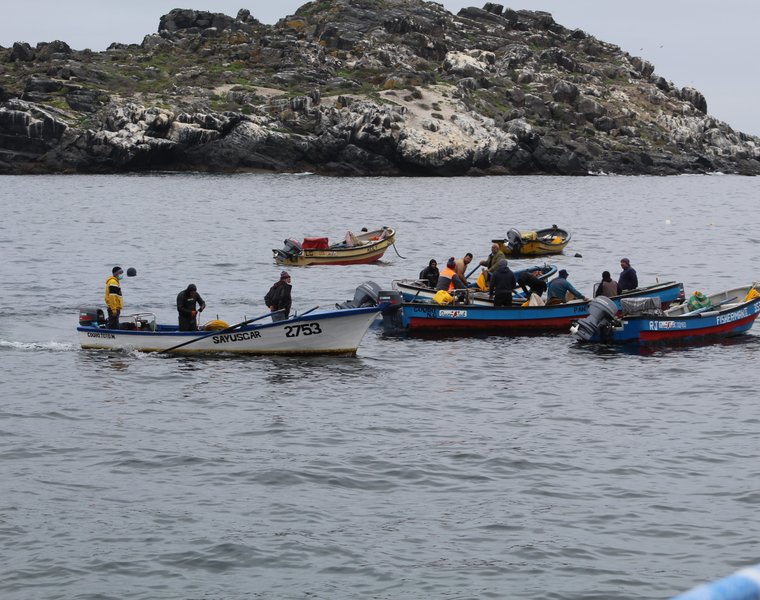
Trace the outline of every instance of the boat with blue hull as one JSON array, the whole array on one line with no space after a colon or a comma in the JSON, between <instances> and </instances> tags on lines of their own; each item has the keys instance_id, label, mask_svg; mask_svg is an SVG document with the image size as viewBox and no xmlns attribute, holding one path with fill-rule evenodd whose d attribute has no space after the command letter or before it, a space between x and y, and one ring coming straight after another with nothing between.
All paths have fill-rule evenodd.
<instances>
[{"instance_id":1,"label":"boat with blue hull","mask_svg":"<svg viewBox=\"0 0 760 600\"><path fill-rule=\"evenodd\" d=\"M428 300L424 301L404 302L397 291L398 300L383 311L383 327L386 332L404 332L430 334L481 334L526 335L537 333L566 333L573 322L589 315L589 300L572 300L566 303L540 306L522 306L518 305L497 307L474 303L441 305ZM683 283L668 282L631 291L623 295L612 298L610 302L619 309L622 299L642 296L655 296L665 305L683 299Z\"/></svg>"},{"instance_id":2,"label":"boat with blue hull","mask_svg":"<svg viewBox=\"0 0 760 600\"><path fill-rule=\"evenodd\" d=\"M403 332L427 334L479 334L526 335L542 333L568 333L571 323L589 315L589 300L575 300L560 304L537 306L521 306L497 307L478 304L462 304L442 305L427 301L403 302L398 292L399 299L383 311L383 326L386 332ZM683 284L674 282L668 282L638 290L610 299L611 304L619 309L621 300L641 296L653 296L661 299L662 304L669 304L683 298Z\"/></svg>"},{"instance_id":3,"label":"boat with blue hull","mask_svg":"<svg viewBox=\"0 0 760 600\"><path fill-rule=\"evenodd\" d=\"M722 291L709 296L705 306L697 308L686 303L662 311L656 298L643 298L633 303L623 302L622 315L618 316L617 307L605 298L600 297L592 301L589 316L571 326L571 333L580 342L620 344L690 344L716 341L744 334L751 329L760 311L760 293L757 283Z\"/></svg>"}]
</instances>

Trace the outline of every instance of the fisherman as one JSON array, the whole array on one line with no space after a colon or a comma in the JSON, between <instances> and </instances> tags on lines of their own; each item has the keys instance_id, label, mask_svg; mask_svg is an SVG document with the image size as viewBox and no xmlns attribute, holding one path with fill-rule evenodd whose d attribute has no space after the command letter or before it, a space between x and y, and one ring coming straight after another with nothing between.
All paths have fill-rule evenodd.
<instances>
[{"instance_id":1,"label":"fisherman","mask_svg":"<svg viewBox=\"0 0 760 600\"><path fill-rule=\"evenodd\" d=\"M619 284L611 279L611 275L609 271L603 271L601 281L597 286L594 296L596 297L601 296L610 297L619 295L621 292Z\"/></svg>"},{"instance_id":2,"label":"fisherman","mask_svg":"<svg viewBox=\"0 0 760 600\"><path fill-rule=\"evenodd\" d=\"M177 297L178 322L180 331L197 331L198 329L196 317L198 313L203 311L207 305L197 291L197 285L190 283L187 288L179 293Z\"/></svg>"},{"instance_id":3,"label":"fisherman","mask_svg":"<svg viewBox=\"0 0 760 600\"><path fill-rule=\"evenodd\" d=\"M286 320L289 316L292 303L291 292L292 288L290 275L286 271L282 271L280 275L279 281L272 285L264 299L265 303L272 313L271 317L273 322Z\"/></svg>"},{"instance_id":4,"label":"fisherman","mask_svg":"<svg viewBox=\"0 0 760 600\"><path fill-rule=\"evenodd\" d=\"M499 263L490 280L489 293L489 298L493 299L495 307L512 306L512 297L513 291L517 286L517 282L513 272L509 268L507 259L503 258Z\"/></svg>"},{"instance_id":5,"label":"fisherman","mask_svg":"<svg viewBox=\"0 0 760 600\"><path fill-rule=\"evenodd\" d=\"M124 272L122 268L118 266L114 266L112 270L112 275L108 277L105 286L105 302L107 307L108 319L108 329L119 329L119 319L120 313L123 308L123 298L120 283L124 276Z\"/></svg>"},{"instance_id":6,"label":"fisherman","mask_svg":"<svg viewBox=\"0 0 760 600\"><path fill-rule=\"evenodd\" d=\"M499 243L493 243L491 247L491 254L484 260L480 261L479 265L485 267L488 272L486 279L488 280L498 266L501 260L506 259L506 257L500 248Z\"/></svg>"},{"instance_id":7,"label":"fisherman","mask_svg":"<svg viewBox=\"0 0 760 600\"><path fill-rule=\"evenodd\" d=\"M517 277L517 284L521 287L526 299L530 299L531 294L535 294L540 297L547 289L547 283L539 277L543 274L541 270L536 270L532 272L525 270Z\"/></svg>"},{"instance_id":8,"label":"fisherman","mask_svg":"<svg viewBox=\"0 0 760 600\"><path fill-rule=\"evenodd\" d=\"M427 284L429 287L434 288L436 287L440 273L437 267L437 262L435 259L431 259L427 267L421 271L419 275L419 279Z\"/></svg>"},{"instance_id":9,"label":"fisherman","mask_svg":"<svg viewBox=\"0 0 760 600\"><path fill-rule=\"evenodd\" d=\"M467 268L473 259L473 254L468 252L464 256L464 257L455 261L455 270L462 280L467 284L466 273Z\"/></svg>"},{"instance_id":10,"label":"fisherman","mask_svg":"<svg viewBox=\"0 0 760 600\"><path fill-rule=\"evenodd\" d=\"M589 300L585 296L574 287L567 279L569 274L565 269L561 269L558 274L558 277L554 279L548 284L546 305L550 305L564 303L569 299L578 299ZM568 298L568 292L574 297Z\"/></svg>"},{"instance_id":11,"label":"fisherman","mask_svg":"<svg viewBox=\"0 0 760 600\"><path fill-rule=\"evenodd\" d=\"M446 268L440 273L436 287L436 290L443 290L450 291L456 289L465 289L466 285L464 281L456 272L455 268L456 264L456 260L454 257L450 257L447 262Z\"/></svg>"},{"instance_id":12,"label":"fisherman","mask_svg":"<svg viewBox=\"0 0 760 600\"><path fill-rule=\"evenodd\" d=\"M622 270L618 280L618 284L620 288L621 293L630 290L638 288L638 280L636 271L631 266L628 258L621 258L620 263Z\"/></svg>"}]
</instances>

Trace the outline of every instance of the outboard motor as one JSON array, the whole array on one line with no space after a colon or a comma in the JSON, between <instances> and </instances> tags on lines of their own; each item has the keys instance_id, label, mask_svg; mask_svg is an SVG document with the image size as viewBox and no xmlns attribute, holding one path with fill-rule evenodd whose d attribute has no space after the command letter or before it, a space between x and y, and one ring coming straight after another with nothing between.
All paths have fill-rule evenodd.
<instances>
[{"instance_id":1,"label":"outboard motor","mask_svg":"<svg viewBox=\"0 0 760 600\"><path fill-rule=\"evenodd\" d=\"M605 296L599 296L591 301L589 305L589 315L585 318L576 322L571 326L570 331L578 340L587 342L593 339L600 341L609 341L611 334L611 329L618 309L614 302Z\"/></svg>"},{"instance_id":2,"label":"outboard motor","mask_svg":"<svg viewBox=\"0 0 760 600\"><path fill-rule=\"evenodd\" d=\"M387 303L387 306L381 311L383 322L383 330L387 332L399 331L403 327L401 306L403 299L401 292L395 291L381 291L379 297L379 304Z\"/></svg>"},{"instance_id":3,"label":"outboard motor","mask_svg":"<svg viewBox=\"0 0 760 600\"><path fill-rule=\"evenodd\" d=\"M336 303L336 308L340 309L366 307L376 306L379 301L380 289L379 285L372 281L368 281L361 284L356 288L353 300L349 300L342 303Z\"/></svg>"},{"instance_id":4,"label":"outboard motor","mask_svg":"<svg viewBox=\"0 0 760 600\"><path fill-rule=\"evenodd\" d=\"M507 238L509 247L515 252L519 253L524 243L520 234L518 230L514 229L510 229L507 233Z\"/></svg>"},{"instance_id":5,"label":"outboard motor","mask_svg":"<svg viewBox=\"0 0 760 600\"><path fill-rule=\"evenodd\" d=\"M302 253L302 245L297 240L290 238L284 240L284 246L282 250L272 249L276 257L285 260L291 260Z\"/></svg>"},{"instance_id":6,"label":"outboard motor","mask_svg":"<svg viewBox=\"0 0 760 600\"><path fill-rule=\"evenodd\" d=\"M103 310L99 308L89 307L79 307L79 326L92 326L97 327L107 322Z\"/></svg>"}]
</instances>

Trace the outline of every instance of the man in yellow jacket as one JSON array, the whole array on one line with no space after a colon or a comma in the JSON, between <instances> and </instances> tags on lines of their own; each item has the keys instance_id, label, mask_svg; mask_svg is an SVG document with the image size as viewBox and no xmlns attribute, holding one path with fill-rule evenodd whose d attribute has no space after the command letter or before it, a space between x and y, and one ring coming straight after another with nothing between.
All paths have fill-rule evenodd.
<instances>
[{"instance_id":1,"label":"man in yellow jacket","mask_svg":"<svg viewBox=\"0 0 760 600\"><path fill-rule=\"evenodd\" d=\"M112 274L107 280L105 286L105 302L107 307L108 317L108 329L119 329L119 316L123 306L123 300L120 283L123 278L123 270L118 265L112 268Z\"/></svg>"}]
</instances>

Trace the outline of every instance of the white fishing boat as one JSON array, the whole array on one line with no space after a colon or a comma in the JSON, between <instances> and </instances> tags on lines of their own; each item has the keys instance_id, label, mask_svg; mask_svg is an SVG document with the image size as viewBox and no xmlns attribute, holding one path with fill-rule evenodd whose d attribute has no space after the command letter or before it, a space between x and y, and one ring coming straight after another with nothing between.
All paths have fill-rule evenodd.
<instances>
[{"instance_id":1,"label":"white fishing boat","mask_svg":"<svg viewBox=\"0 0 760 600\"><path fill-rule=\"evenodd\" d=\"M226 327L217 323L217 330L179 331L177 325L157 324L153 313L144 313L122 316L119 329L108 329L101 309L82 308L77 329L81 347L87 349L131 350L160 353L225 353L259 355L285 354L290 355L323 354L354 355L370 324L385 305L379 306L314 312L316 308L279 322L271 322L269 314Z\"/></svg>"}]
</instances>

